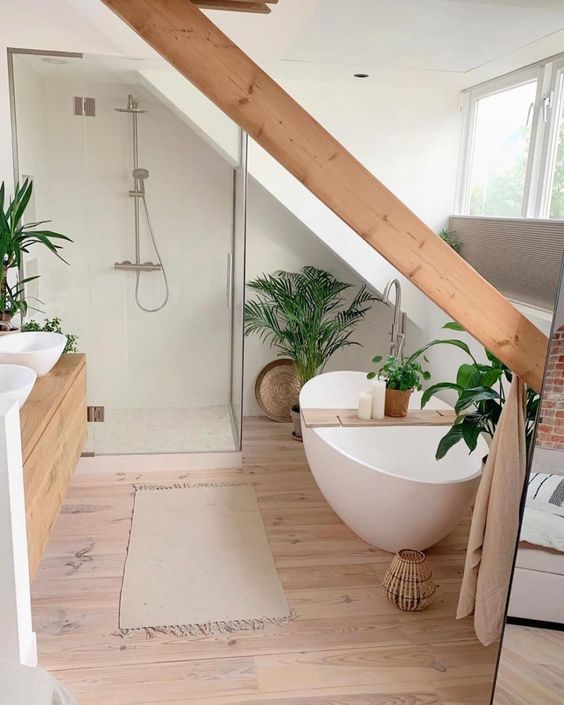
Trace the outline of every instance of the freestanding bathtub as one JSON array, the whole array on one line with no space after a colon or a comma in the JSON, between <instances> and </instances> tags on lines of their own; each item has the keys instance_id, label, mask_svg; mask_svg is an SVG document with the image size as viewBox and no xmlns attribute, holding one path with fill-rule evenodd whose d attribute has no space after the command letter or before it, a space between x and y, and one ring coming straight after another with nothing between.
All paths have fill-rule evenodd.
<instances>
[{"instance_id":1,"label":"freestanding bathtub","mask_svg":"<svg viewBox=\"0 0 564 705\"><path fill-rule=\"evenodd\" d=\"M475 497L481 476L481 459L487 452L487 443L480 438L476 451L471 454L462 442L453 447L444 459L436 462L435 454L439 441L449 428L442 426L414 426L306 428L302 421L304 446L309 465L319 487L329 504L340 517L358 536L374 546L392 552L405 548L423 550L435 544L451 532L469 509ZM299 395L301 408L357 408L359 392L371 386L363 372L333 372L320 375L306 384ZM446 409L452 408L434 397L425 408ZM421 393L413 393L410 408L420 408Z\"/></svg>"}]
</instances>

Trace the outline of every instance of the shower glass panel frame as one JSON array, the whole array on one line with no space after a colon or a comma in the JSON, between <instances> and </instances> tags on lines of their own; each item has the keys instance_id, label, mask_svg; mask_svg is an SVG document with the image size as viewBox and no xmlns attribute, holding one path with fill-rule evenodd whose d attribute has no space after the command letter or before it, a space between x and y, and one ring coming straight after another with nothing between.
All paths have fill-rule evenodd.
<instances>
[{"instance_id":1,"label":"shower glass panel frame","mask_svg":"<svg viewBox=\"0 0 564 705\"><path fill-rule=\"evenodd\" d=\"M56 180L69 180L58 160L45 157L45 174L35 189L38 216L53 219L52 228L69 235L75 242L63 253L70 261L70 267L61 270L62 279L56 296L45 296L47 306L41 306L43 313L32 312L28 317L41 319L57 315L63 319L63 328L69 332L80 329L79 350L87 353L89 372L88 405L106 407L106 425L112 418L112 408L105 405L109 382L103 378L108 370L115 372L111 364L112 356L123 361L122 374L116 376L116 388L131 386L134 399L146 383L150 384L161 375L171 377L166 360L175 360L180 376L186 371L186 380L180 378L178 386L188 390L185 409L179 407L177 412L203 410L202 426L207 423L205 414L212 411L220 394L224 398L225 422L216 445L211 431L205 443L191 442L199 428L185 435L180 431L183 447L165 445L170 418L174 423L180 389L170 409L150 408L136 420L136 406L126 409L146 439L155 438L158 444L153 448L150 444L112 447L100 443L102 424L91 424L92 440L87 450L87 455L144 455L239 452L241 448L243 380L243 320L245 265L247 178L247 136L232 122L240 143L239 155L230 160L203 140L193 128L188 115L185 120L161 96L149 91L141 80L132 86L131 78L139 67L144 68L143 60L26 49L8 49L8 55L15 183L25 176L35 177L34 171L22 163L22 152L31 152L30 142L41 143L37 135L29 135L34 122L31 106L45 123L44 141L49 142L53 139L48 127L53 125L53 114L49 121L41 111L42 103L34 104L29 85L25 85L19 72L34 70L38 75L34 80L46 86L42 99L51 113L58 108L50 104L54 94L60 100L66 80L73 86L63 98L61 118L73 127L72 133L58 135L60 152L66 139L77 160L72 167L77 180L82 180L78 202L72 202L72 193L60 207L50 207L51 189L62 191ZM162 313L134 313L135 282L155 275L140 269L132 273L113 264L135 259L142 265L154 248L148 249L155 237L159 246L161 237L170 240L163 253L163 265L171 264L173 272L169 276L170 298ZM178 183L189 200L191 188L197 193L191 199L197 199L200 173L209 178L208 172L213 175L220 173L223 187L216 196L217 210L225 209L220 234L216 238L212 215L210 228L206 229L205 199L197 203L198 227L190 227L187 220L169 221L166 226L162 221L163 201L173 209L183 205L183 197L166 202L167 188ZM149 156L151 178L147 186L147 207L155 232L142 233L144 253L139 254L131 201L134 197L141 207L135 193L129 193L133 177L133 191L144 191L147 175L132 174L131 125L114 110L128 104L128 94L136 100L139 92L138 110L154 111L153 124L148 126L144 115L139 121L138 150L140 163L144 168ZM121 204L119 219L132 221L126 227L122 221L118 232L109 243L121 242L120 256L112 257L108 250L103 272L97 274L92 264L104 249L102 227L89 233L85 242L84 233L91 225L92 216L106 207L99 193L105 181L112 183L111 200ZM170 143L180 133L187 137L174 143L177 151L195 146L195 158L183 160L195 173L183 184L173 172L155 168L155 140L160 131ZM54 271L58 264L37 253L30 253L22 265L20 276L42 274L39 285L53 295L52 282L57 281ZM103 162L104 150L97 140L111 132L112 124L125 135L129 129L127 146L114 151L106 166ZM70 116L73 109L74 85L81 96L96 98L96 116ZM108 320L116 335L109 335L107 347L100 344L95 320L107 296ZM175 277L174 268L187 252L193 255L197 272L184 271ZM194 394L188 386L190 357L203 369L207 365L209 371L204 374L198 369L191 375L202 383ZM161 327L162 340L151 334L159 315L171 314L171 307L176 307L168 327ZM184 345L171 346L170 337L184 325ZM74 208L81 217L69 227L69 218L59 218ZM112 311L113 301L127 291L127 299L118 311ZM210 406L202 402L202 390L215 390ZM151 364L140 363L148 359L143 347L151 348L154 353ZM103 81L113 89L97 95L97 87ZM136 353L130 344L134 337L144 342ZM82 307L71 316L73 298L81 301ZM92 272L87 285L78 273L82 266L84 272ZM190 290L186 296L186 287L198 282L200 275L200 292ZM147 332L132 329L135 315ZM182 422L188 431L194 417L189 413ZM208 290L202 296L202 274L208 268L205 286ZM161 60L158 70L176 71ZM125 328L125 347L119 345L119 335ZM221 338L220 353L209 346ZM110 108L115 118L108 128L102 119L111 121ZM86 260L73 272L73 261ZM56 80L63 82L58 88L48 88ZM154 120L162 120L167 110L170 114L162 125ZM174 122L174 137L167 129ZM72 123L72 119L83 120L82 124ZM25 292L32 297L38 290ZM109 230L113 222L109 219L106 224ZM161 351L164 359L159 370ZM129 185L125 186L124 177L129 178ZM193 340L193 349L185 343ZM21 98L26 93L28 104ZM122 186L115 188L120 178Z\"/></svg>"}]
</instances>

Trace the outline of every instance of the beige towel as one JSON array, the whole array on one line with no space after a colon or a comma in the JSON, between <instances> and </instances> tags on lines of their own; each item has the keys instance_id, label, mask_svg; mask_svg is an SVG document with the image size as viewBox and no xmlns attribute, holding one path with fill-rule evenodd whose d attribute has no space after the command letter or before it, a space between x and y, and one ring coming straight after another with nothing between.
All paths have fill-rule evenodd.
<instances>
[{"instance_id":1,"label":"beige towel","mask_svg":"<svg viewBox=\"0 0 564 705\"><path fill-rule=\"evenodd\" d=\"M472 521L464 574L456 618L461 619L473 613L476 633L482 644L489 645L499 638L502 630L509 584L519 528L519 508L526 475L525 410L525 384L515 375L497 427L478 491Z\"/></svg>"}]
</instances>

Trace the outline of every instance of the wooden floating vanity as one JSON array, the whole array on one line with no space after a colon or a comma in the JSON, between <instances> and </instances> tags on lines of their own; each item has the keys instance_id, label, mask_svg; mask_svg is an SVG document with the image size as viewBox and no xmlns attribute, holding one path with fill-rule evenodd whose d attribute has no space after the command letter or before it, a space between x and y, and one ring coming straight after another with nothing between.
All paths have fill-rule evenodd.
<instances>
[{"instance_id":1,"label":"wooden floating vanity","mask_svg":"<svg viewBox=\"0 0 564 705\"><path fill-rule=\"evenodd\" d=\"M20 412L20 416L25 493L30 579L35 575L53 526L62 506L69 483L83 448L87 431L86 390L86 358L84 354L69 353L62 356L51 372L43 377L38 378L30 395Z\"/></svg>"},{"instance_id":2,"label":"wooden floating vanity","mask_svg":"<svg viewBox=\"0 0 564 705\"><path fill-rule=\"evenodd\" d=\"M358 418L358 413L356 409L302 409L301 412L303 421L306 427L310 428L333 427L366 427L389 426L450 426L456 421L456 412L449 410L409 410L406 417L386 417L376 420L364 420Z\"/></svg>"}]
</instances>

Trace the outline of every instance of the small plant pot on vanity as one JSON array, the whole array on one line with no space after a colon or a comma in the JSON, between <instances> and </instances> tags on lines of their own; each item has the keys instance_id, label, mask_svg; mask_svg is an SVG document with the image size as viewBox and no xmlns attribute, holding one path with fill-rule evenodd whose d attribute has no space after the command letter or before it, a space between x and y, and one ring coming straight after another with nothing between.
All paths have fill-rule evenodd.
<instances>
[{"instance_id":1,"label":"small plant pot on vanity","mask_svg":"<svg viewBox=\"0 0 564 705\"><path fill-rule=\"evenodd\" d=\"M292 438L297 441L301 442L303 441L302 434L301 419L300 406L293 406L290 411L291 417L292 417L293 429Z\"/></svg>"},{"instance_id":2,"label":"small plant pot on vanity","mask_svg":"<svg viewBox=\"0 0 564 705\"><path fill-rule=\"evenodd\" d=\"M385 416L394 417L403 417L407 416L412 390L403 391L387 388L385 396Z\"/></svg>"},{"instance_id":3,"label":"small plant pot on vanity","mask_svg":"<svg viewBox=\"0 0 564 705\"><path fill-rule=\"evenodd\" d=\"M17 327L13 327L12 324L13 314L6 312L0 312L0 335L10 334L15 332L19 330Z\"/></svg>"}]
</instances>

